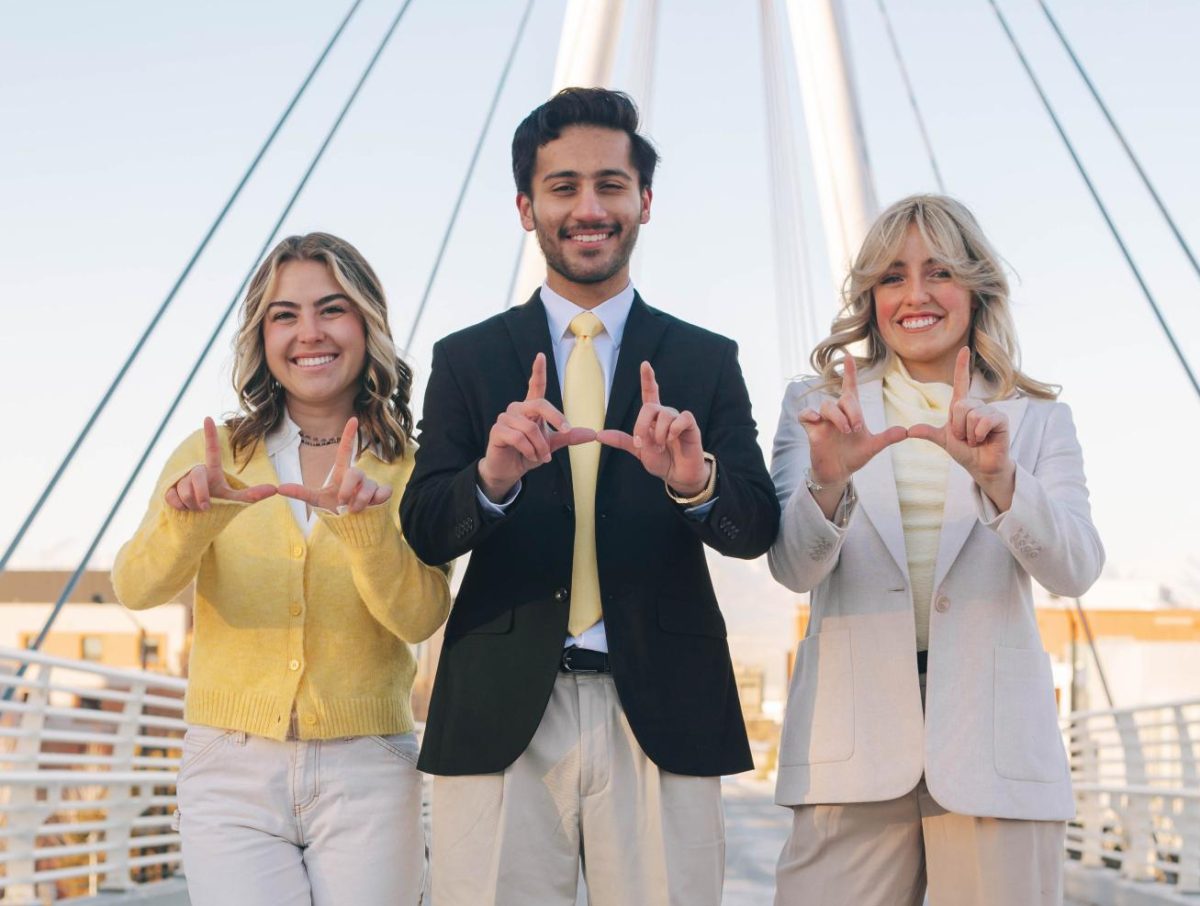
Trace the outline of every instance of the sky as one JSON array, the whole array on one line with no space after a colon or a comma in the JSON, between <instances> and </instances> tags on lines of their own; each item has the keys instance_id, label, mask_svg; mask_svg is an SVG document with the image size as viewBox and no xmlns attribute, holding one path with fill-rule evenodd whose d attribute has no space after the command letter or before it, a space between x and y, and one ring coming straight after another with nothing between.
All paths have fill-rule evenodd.
<instances>
[{"instance_id":1,"label":"sky","mask_svg":"<svg viewBox=\"0 0 1200 906\"><path fill-rule=\"evenodd\" d=\"M9 427L0 455L0 543L5 546L349 5L288 0L178 4L64 0L51 4L0 3L0 341L0 411ZM1014 309L1027 372L1063 386L1083 444L1095 519L1108 550L1104 589L1167 586L1175 598L1200 604L1200 534L1193 521L1200 490L1192 459L1200 443L1200 406L985 0L889 0L888 6L948 190L969 204L1012 269ZM787 377L778 351L759 11L756 0L662 0L647 129L661 151L651 222L643 230L635 282L650 304L737 339L765 450L769 450ZM406 338L522 12L525 0L415 0L284 226L284 233L327 230L355 242L379 272L389 296L394 334ZM13 560L14 567L74 567L225 308L400 2L365 0ZM1199 246L1200 60L1194 53L1200 6L1190 0L1052 0L1050 6L1192 245ZM565 2L537 0L409 356L417 371L417 409L435 339L502 309L521 237L507 151L514 125L549 94ZM1194 368L1200 369L1200 286L1033 0L999 0ZM847 37L876 195L883 203L936 186L875 0L844 0ZM227 326L97 551L93 564L104 568L135 527L165 456L204 418L233 410ZM735 601L734 634L790 637L791 601L759 563L721 567L717 586ZM819 242L815 186L807 174L800 178L812 241L806 255L822 324L832 317L837 299ZM628 25L617 61L616 88L634 72ZM643 0L626 0L627 23Z\"/></svg>"}]
</instances>

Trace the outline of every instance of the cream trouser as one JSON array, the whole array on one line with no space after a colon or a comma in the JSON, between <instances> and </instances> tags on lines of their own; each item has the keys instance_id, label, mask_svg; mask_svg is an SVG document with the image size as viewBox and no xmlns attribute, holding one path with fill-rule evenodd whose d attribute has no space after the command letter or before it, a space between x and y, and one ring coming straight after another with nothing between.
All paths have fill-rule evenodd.
<instances>
[{"instance_id":1,"label":"cream trouser","mask_svg":"<svg viewBox=\"0 0 1200 906\"><path fill-rule=\"evenodd\" d=\"M541 723L525 752L502 773L435 778L433 792L432 884L434 906L574 906L581 863L591 906L715 906L720 903L724 871L725 842L719 778L683 776L660 771L640 749L619 704L611 675L560 674Z\"/></svg>"},{"instance_id":2,"label":"cream trouser","mask_svg":"<svg viewBox=\"0 0 1200 906\"><path fill-rule=\"evenodd\" d=\"M186 733L177 788L184 864L191 906L341 906L345 904L417 906L424 883L425 840L421 823L421 779L415 767L417 744L414 734L284 742L203 726L191 726Z\"/></svg>"},{"instance_id":3,"label":"cream trouser","mask_svg":"<svg viewBox=\"0 0 1200 906\"><path fill-rule=\"evenodd\" d=\"M921 906L928 886L930 906L1056 906L1061 903L1065 826L1063 822L980 818L949 813L932 799L923 779L913 791L900 798L884 802L794 806L793 827L778 862L775 906Z\"/></svg>"}]
</instances>

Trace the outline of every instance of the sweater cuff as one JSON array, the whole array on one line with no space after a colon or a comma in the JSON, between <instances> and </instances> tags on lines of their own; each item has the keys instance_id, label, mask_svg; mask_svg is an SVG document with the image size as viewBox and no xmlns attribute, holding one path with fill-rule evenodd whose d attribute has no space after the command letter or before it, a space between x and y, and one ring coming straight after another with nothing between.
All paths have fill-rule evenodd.
<instances>
[{"instance_id":1,"label":"sweater cuff","mask_svg":"<svg viewBox=\"0 0 1200 906\"><path fill-rule=\"evenodd\" d=\"M358 513L349 513L338 515L325 511L318 511L318 516L321 522L346 544L355 548L364 548L376 546L381 543L388 531L392 529L391 512L386 502L365 509Z\"/></svg>"},{"instance_id":2,"label":"sweater cuff","mask_svg":"<svg viewBox=\"0 0 1200 906\"><path fill-rule=\"evenodd\" d=\"M208 510L202 511L180 510L164 503L161 510L166 525L182 534L202 534L215 537L250 504L244 502L218 499L212 499Z\"/></svg>"}]
</instances>

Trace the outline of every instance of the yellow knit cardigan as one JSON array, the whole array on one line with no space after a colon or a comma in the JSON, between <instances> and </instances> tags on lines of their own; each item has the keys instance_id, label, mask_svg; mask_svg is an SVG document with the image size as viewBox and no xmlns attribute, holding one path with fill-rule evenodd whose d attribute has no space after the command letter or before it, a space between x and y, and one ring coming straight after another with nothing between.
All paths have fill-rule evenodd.
<instances>
[{"instance_id":1,"label":"yellow knit cardigan","mask_svg":"<svg viewBox=\"0 0 1200 906\"><path fill-rule=\"evenodd\" d=\"M355 463L369 478L394 490L387 503L345 516L323 512L306 542L285 498L278 496L250 505L214 499L207 512L181 512L165 504L164 491L204 458L203 433L197 431L173 453L163 471L137 534L121 548L113 568L113 585L122 604L136 611L166 602L195 578L194 636L185 714L188 721L278 739L285 739L294 710L302 739L402 733L413 729L410 695L416 664L410 644L427 638L445 621L451 603L446 571L424 565L402 538L397 505L413 466L412 450L389 465L367 451ZM226 475L234 488L279 481L263 444L259 443L243 467ZM223 462L233 463L226 429L220 429Z\"/></svg>"}]
</instances>

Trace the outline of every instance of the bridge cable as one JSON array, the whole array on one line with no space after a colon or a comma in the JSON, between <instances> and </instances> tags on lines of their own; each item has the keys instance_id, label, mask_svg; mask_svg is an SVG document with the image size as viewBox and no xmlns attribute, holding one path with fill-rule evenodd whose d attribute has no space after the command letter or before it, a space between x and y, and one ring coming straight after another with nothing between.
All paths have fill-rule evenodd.
<instances>
[{"instance_id":1,"label":"bridge cable","mask_svg":"<svg viewBox=\"0 0 1200 906\"><path fill-rule=\"evenodd\" d=\"M1043 11L1078 72L1117 138L1187 258L1196 274L1200 278L1200 263L1157 192L1140 162L1077 56L1068 40L1044 0L1038 0Z\"/></svg>"},{"instance_id":2,"label":"bridge cable","mask_svg":"<svg viewBox=\"0 0 1200 906\"><path fill-rule=\"evenodd\" d=\"M877 0L877 4L884 23L889 42L907 92L910 104L939 190L944 195L946 191L945 186L915 93L890 17L883 0Z\"/></svg>"},{"instance_id":3,"label":"bridge cable","mask_svg":"<svg viewBox=\"0 0 1200 906\"><path fill-rule=\"evenodd\" d=\"M209 243L282 128L363 0L355 0L253 159L168 293L137 341L56 470L27 515L0 559L0 572L4 571L12 556L92 429L169 307Z\"/></svg>"},{"instance_id":4,"label":"bridge cable","mask_svg":"<svg viewBox=\"0 0 1200 906\"><path fill-rule=\"evenodd\" d=\"M495 113L532 11L534 0L528 0L521 18L471 157L467 170L438 249L432 268L412 322L405 345L405 351L411 350L420 324L461 209Z\"/></svg>"},{"instance_id":5,"label":"bridge cable","mask_svg":"<svg viewBox=\"0 0 1200 906\"><path fill-rule=\"evenodd\" d=\"M1069 138L1035 74L995 0L986 0L992 7L1001 25L1053 123L1116 243L1196 394L1200 399L1200 384L1160 310L1152 294Z\"/></svg>"},{"instance_id":6,"label":"bridge cable","mask_svg":"<svg viewBox=\"0 0 1200 906\"><path fill-rule=\"evenodd\" d=\"M205 344L178 392L159 423L153 435L78 565L59 595L45 624L29 648L36 651L44 640L52 624L82 576L96 549L179 405L237 305L264 255L269 251L284 222L309 180L387 45L412 0L405 0L400 8L317 151L240 285Z\"/></svg>"}]
</instances>

